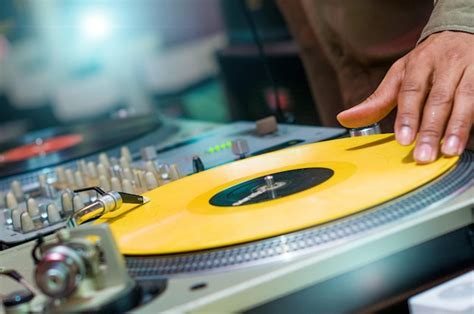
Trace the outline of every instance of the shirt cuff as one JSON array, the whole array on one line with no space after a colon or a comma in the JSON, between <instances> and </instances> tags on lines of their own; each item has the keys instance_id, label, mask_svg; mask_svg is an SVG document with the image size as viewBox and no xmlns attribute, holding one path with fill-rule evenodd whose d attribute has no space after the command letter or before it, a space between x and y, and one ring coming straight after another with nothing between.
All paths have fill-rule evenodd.
<instances>
[{"instance_id":1,"label":"shirt cuff","mask_svg":"<svg viewBox=\"0 0 474 314\"><path fill-rule=\"evenodd\" d=\"M425 39L430 35L434 33L448 30L455 31L459 31L471 33L474 33L474 0L437 0L433 11L429 20L422 33L418 42L419 43Z\"/></svg>"}]
</instances>

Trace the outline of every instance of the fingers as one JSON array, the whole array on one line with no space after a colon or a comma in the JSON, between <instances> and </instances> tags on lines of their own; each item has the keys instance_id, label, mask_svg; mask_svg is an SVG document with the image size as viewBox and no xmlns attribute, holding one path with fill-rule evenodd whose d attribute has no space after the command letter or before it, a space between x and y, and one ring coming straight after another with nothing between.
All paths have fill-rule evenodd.
<instances>
[{"instance_id":1,"label":"fingers","mask_svg":"<svg viewBox=\"0 0 474 314\"><path fill-rule=\"evenodd\" d=\"M421 124L414 153L414 160L421 164L433 162L437 158L441 139L450 116L453 105L456 88L462 75L462 69L455 69L442 68L434 75L436 76L431 90L425 104L423 111L423 115Z\"/></svg>"},{"instance_id":2,"label":"fingers","mask_svg":"<svg viewBox=\"0 0 474 314\"><path fill-rule=\"evenodd\" d=\"M389 114L392 109L396 106L396 101L399 88L404 75L405 63L405 59L401 59L392 66L375 92L360 104L338 114L337 119L342 125L348 128L355 128L370 125L379 121Z\"/></svg>"},{"instance_id":3,"label":"fingers","mask_svg":"<svg viewBox=\"0 0 474 314\"><path fill-rule=\"evenodd\" d=\"M448 156L460 155L464 150L469 137L470 130L474 121L474 67L467 67L457 87L452 112L445 133L442 148L442 153Z\"/></svg>"},{"instance_id":4,"label":"fingers","mask_svg":"<svg viewBox=\"0 0 474 314\"><path fill-rule=\"evenodd\" d=\"M398 94L398 106L397 115L394 127L397 141L402 145L409 145L415 140L419 125L420 118L425 101L430 88L431 82L432 68L428 63L420 64L421 63L413 64L417 61L408 60L407 63L406 72Z\"/></svg>"}]
</instances>

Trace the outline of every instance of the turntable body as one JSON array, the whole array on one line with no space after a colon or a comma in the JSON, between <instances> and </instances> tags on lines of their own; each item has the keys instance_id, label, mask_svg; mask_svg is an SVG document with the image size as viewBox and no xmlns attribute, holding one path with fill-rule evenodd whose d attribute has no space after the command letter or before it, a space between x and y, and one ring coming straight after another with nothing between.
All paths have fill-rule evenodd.
<instances>
[{"instance_id":1,"label":"turntable body","mask_svg":"<svg viewBox=\"0 0 474 314\"><path fill-rule=\"evenodd\" d=\"M400 147L390 134L341 139L305 145L301 145L340 135L341 130L293 126L283 126L278 134L256 139L248 123L238 123L209 131L205 136L163 143L157 151L160 160L180 160L189 175L144 193L151 201L141 206L126 206L99 219L95 223L108 223L125 258L129 273L137 283L144 285L164 279L167 283L165 291L134 310L139 313L162 312L226 312L247 311L251 313L296 311L341 312L372 309L376 311L380 301L390 302L427 281L474 265L474 176L474 153L467 151L459 158L441 158L429 165L417 166L411 158L412 147ZM204 162L212 168L192 175L190 157L196 151L201 152L218 137L219 141L229 135L250 137L263 151L279 149L273 152L227 163L232 155L225 146L221 155L206 153ZM0 266L18 269L27 279L31 279L34 267L30 257L33 241L0 252ZM1 284L0 293L6 293L15 287ZM131 143L133 147L142 145L143 138ZM22 180L31 174L25 173L18 176ZM292 140L305 137L303 142Z\"/></svg>"}]
</instances>

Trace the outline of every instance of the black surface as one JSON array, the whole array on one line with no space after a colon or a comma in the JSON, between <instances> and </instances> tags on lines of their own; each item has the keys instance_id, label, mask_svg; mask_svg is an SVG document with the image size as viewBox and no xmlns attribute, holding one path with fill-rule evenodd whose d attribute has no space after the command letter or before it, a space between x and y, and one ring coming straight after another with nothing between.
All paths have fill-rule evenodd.
<instances>
[{"instance_id":1,"label":"black surface","mask_svg":"<svg viewBox=\"0 0 474 314\"><path fill-rule=\"evenodd\" d=\"M40 138L44 140L63 135L76 134L82 135L84 139L80 144L64 150L48 154L44 156L39 156L22 161L0 163L0 177L5 177L63 163L63 162L87 156L100 151L126 144L127 142L144 135L156 129L161 125L161 121L154 117L136 117L118 120L110 120L99 123L89 124L81 124L64 127L51 128L32 132L14 141L0 145L0 154L10 149L35 142L36 139Z\"/></svg>"},{"instance_id":2,"label":"black surface","mask_svg":"<svg viewBox=\"0 0 474 314\"><path fill-rule=\"evenodd\" d=\"M264 202L287 196L309 189L326 181L334 175L334 170L327 168L304 168L302 169L296 169L272 174L275 184L282 184L281 188L276 188L271 192L265 192L240 205L232 205L235 203L256 192L261 188L265 186L264 176L247 181L231 187L220 192L212 197L209 201L211 205L218 206L240 206Z\"/></svg>"},{"instance_id":3,"label":"black surface","mask_svg":"<svg viewBox=\"0 0 474 314\"><path fill-rule=\"evenodd\" d=\"M387 257L357 269L268 303L259 306L247 311L248 314L272 313L339 313L373 311L374 306L384 303L393 310L408 311L407 302L408 298L412 295L420 292L418 288L463 269L474 268L474 247L470 237L474 226L472 225L461 229ZM390 300L396 299L400 300L400 295L403 299L396 304L390 304ZM379 306L376 310L383 311Z\"/></svg>"}]
</instances>

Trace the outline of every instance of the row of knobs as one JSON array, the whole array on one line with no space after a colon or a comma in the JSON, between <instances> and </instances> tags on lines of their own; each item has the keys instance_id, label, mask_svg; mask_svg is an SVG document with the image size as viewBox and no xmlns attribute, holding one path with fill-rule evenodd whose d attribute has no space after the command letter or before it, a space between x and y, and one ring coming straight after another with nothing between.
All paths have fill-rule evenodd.
<instances>
[{"instance_id":1,"label":"row of knobs","mask_svg":"<svg viewBox=\"0 0 474 314\"><path fill-rule=\"evenodd\" d=\"M98 158L98 162L81 160L77 162L75 169L60 167L55 168L55 178L48 178L44 175L38 176L38 190L26 193L19 181L13 181L7 194L0 191L0 208L4 208L4 220L7 226L18 232L25 233L43 228L65 220L73 212L84 207L88 203L94 200L96 196L94 192L86 192L75 194L70 191L89 186L99 186L106 191L120 191L133 194L140 194L180 178L181 174L176 164L165 164L157 162L154 148L147 147L142 152L142 158L147 160L138 166L133 166L131 154L127 147L122 147L120 158L110 158L106 153L101 153Z\"/></svg>"}]
</instances>

